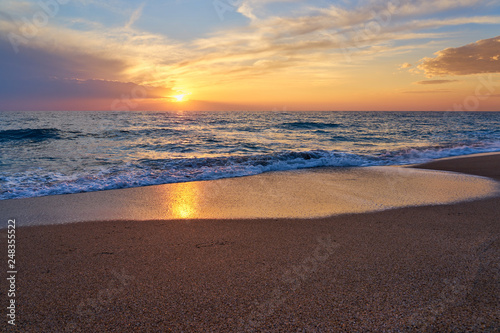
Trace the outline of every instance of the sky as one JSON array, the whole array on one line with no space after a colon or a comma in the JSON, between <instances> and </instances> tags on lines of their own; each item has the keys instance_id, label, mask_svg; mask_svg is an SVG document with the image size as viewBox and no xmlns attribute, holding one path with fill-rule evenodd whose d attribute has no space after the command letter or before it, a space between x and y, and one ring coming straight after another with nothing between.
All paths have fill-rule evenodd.
<instances>
[{"instance_id":1,"label":"sky","mask_svg":"<svg viewBox=\"0 0 500 333\"><path fill-rule=\"evenodd\" d=\"M119 110L123 111L160 110L293 110L483 111L500 110L500 2L496 0L393 0L389 1L367 0L350 1L240 0L1 0L0 5L0 110Z\"/></svg>"}]
</instances>

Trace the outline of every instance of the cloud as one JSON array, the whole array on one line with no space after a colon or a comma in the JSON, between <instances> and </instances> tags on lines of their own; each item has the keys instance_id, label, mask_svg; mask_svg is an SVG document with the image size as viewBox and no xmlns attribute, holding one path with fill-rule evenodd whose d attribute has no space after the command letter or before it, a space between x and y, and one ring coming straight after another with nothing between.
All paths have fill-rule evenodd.
<instances>
[{"instance_id":1,"label":"cloud","mask_svg":"<svg viewBox=\"0 0 500 333\"><path fill-rule=\"evenodd\" d=\"M11 46L7 41L0 39L0 51L2 55L2 60L0 66L3 80L25 80L27 81L39 78L76 78L84 80L93 79L119 80L123 71L127 68L127 62L123 59L116 57L109 57L102 55L94 54L90 52L84 53L74 49L61 49L56 52L37 47L29 47L29 45L23 48L21 52L15 54Z\"/></svg>"},{"instance_id":2,"label":"cloud","mask_svg":"<svg viewBox=\"0 0 500 333\"><path fill-rule=\"evenodd\" d=\"M37 100L70 99L86 98L97 99L108 99L112 100L122 98L122 96L136 96L141 99L164 98L173 92L171 89L154 87L142 86L132 83L117 82L101 80L52 79L36 79L28 81L0 81L2 88L0 95L1 99L24 98L36 98Z\"/></svg>"},{"instance_id":3,"label":"cloud","mask_svg":"<svg viewBox=\"0 0 500 333\"><path fill-rule=\"evenodd\" d=\"M398 10L399 15L406 15L410 16L419 14L434 13L454 9L472 7L475 5L480 4L484 0L396 0L395 2L399 4L397 11Z\"/></svg>"},{"instance_id":4,"label":"cloud","mask_svg":"<svg viewBox=\"0 0 500 333\"><path fill-rule=\"evenodd\" d=\"M239 7L237 10L237 12L238 12L252 20L256 20L257 18L253 13L253 11L248 2L243 2Z\"/></svg>"},{"instance_id":5,"label":"cloud","mask_svg":"<svg viewBox=\"0 0 500 333\"><path fill-rule=\"evenodd\" d=\"M446 93L450 93L451 91L452 90L444 89L438 89L434 90L417 90L407 91L403 91L403 93L408 94L427 94Z\"/></svg>"},{"instance_id":6,"label":"cloud","mask_svg":"<svg viewBox=\"0 0 500 333\"><path fill-rule=\"evenodd\" d=\"M425 85L430 85L443 84L450 83L459 82L459 80L424 80L426 81L421 81L415 82L416 84Z\"/></svg>"},{"instance_id":7,"label":"cloud","mask_svg":"<svg viewBox=\"0 0 500 333\"><path fill-rule=\"evenodd\" d=\"M400 65L399 69L406 69L412 67L412 64L408 63L402 63L404 64Z\"/></svg>"},{"instance_id":8,"label":"cloud","mask_svg":"<svg viewBox=\"0 0 500 333\"><path fill-rule=\"evenodd\" d=\"M201 66L218 63L234 64L241 63L243 67L247 66L246 61L253 61L278 55L295 56L318 52L329 54L331 60L345 61L345 54L355 54L358 60L384 54L380 50L391 51L396 41L434 39L449 37L450 33L419 32L419 30L437 29L441 27L473 23L480 24L500 23L500 16L476 17L461 17L448 19L416 20L400 20L406 13L414 18L415 14L405 10L410 6L424 4L429 11L433 8L433 1L421 1L417 4L404 0L399 8L390 8L393 12L388 19L377 21L376 13L390 10L374 3L349 9L334 5L319 7L307 6L299 16L296 12L287 16L259 16L259 20L254 20L246 27L214 33L208 37L199 39L192 43L194 54L198 53L202 55L189 58L179 64L181 66ZM275 1L254 1L244 1L240 7L242 11L251 11L253 15L246 15L255 17L255 8L260 8L264 5ZM439 1L438 9L468 6L479 1ZM406 50L418 48L418 45L407 45ZM397 20L389 18L398 15ZM368 32L370 27L374 33Z\"/></svg>"},{"instance_id":9,"label":"cloud","mask_svg":"<svg viewBox=\"0 0 500 333\"><path fill-rule=\"evenodd\" d=\"M418 68L424 71L428 77L437 76L460 75L464 75L488 73L500 73L500 36L482 40L467 45L455 48L448 48L435 53L436 58L424 58Z\"/></svg>"},{"instance_id":10,"label":"cloud","mask_svg":"<svg viewBox=\"0 0 500 333\"><path fill-rule=\"evenodd\" d=\"M402 52L421 47L426 44L417 45L395 46L395 41L435 39L449 37L449 33L417 32L422 29L435 29L445 26L458 25L467 23L488 24L494 21L500 23L500 17L475 17L432 20L418 20L408 21L399 19L392 21L378 23L373 16L374 10L380 7L370 5L350 10L331 5L326 8L309 7L300 16L273 16L254 21L247 27L217 32L207 37L196 40L192 43L194 56L182 61L178 66L185 67L205 66L219 64L248 66L247 62L282 55L297 57L321 52L329 56L330 64L335 61L339 64L346 61L346 54L350 56L355 55L357 60L361 60L394 52ZM376 24L383 25L373 33L362 33L366 27L376 26Z\"/></svg>"},{"instance_id":11,"label":"cloud","mask_svg":"<svg viewBox=\"0 0 500 333\"><path fill-rule=\"evenodd\" d=\"M292 3L294 2L298 3L300 0L240 0L238 1L229 1L230 4L236 2L238 7L237 8L237 12L249 18L253 21L257 20L259 18L256 16L263 17L267 15L266 6L271 4L278 3L284 3L288 2Z\"/></svg>"},{"instance_id":12,"label":"cloud","mask_svg":"<svg viewBox=\"0 0 500 333\"><path fill-rule=\"evenodd\" d=\"M45 59L46 74L59 77L86 79L99 79L111 81L134 82L138 84L152 84L154 80L163 83L169 82L164 77L163 68L168 64L175 63L185 58L185 50L180 43L158 34L137 31L131 28L110 28L97 24L84 30L77 30L61 25L50 25L38 30L36 35L29 38L19 44L19 53L15 54L14 49L9 44L8 35L17 34L23 37L19 22L0 21L0 41L2 41L2 65L6 66L4 58L20 67L37 67L37 58L33 56L35 53ZM158 72L155 79L151 78L151 68L156 68Z\"/></svg>"},{"instance_id":13,"label":"cloud","mask_svg":"<svg viewBox=\"0 0 500 333\"><path fill-rule=\"evenodd\" d=\"M142 14L142 11L145 5L145 3L144 3L140 5L131 15L128 22L126 23L125 28L128 29L139 19Z\"/></svg>"},{"instance_id":14,"label":"cloud","mask_svg":"<svg viewBox=\"0 0 500 333\"><path fill-rule=\"evenodd\" d=\"M9 18L9 19L24 16L26 13L33 12L36 8L35 4L31 2L18 0L2 0L0 4L0 15L2 15Z\"/></svg>"},{"instance_id":15,"label":"cloud","mask_svg":"<svg viewBox=\"0 0 500 333\"><path fill-rule=\"evenodd\" d=\"M49 30L58 45L46 40L47 36L41 31L40 35L30 41L21 48L17 55L8 41L0 38L0 53L2 57L0 64L0 97L2 109L49 109L52 102L55 109L85 109L84 105L88 108L109 110L114 100L133 95L142 100L160 99L172 94L174 82L165 79L161 71L156 75L153 64L148 67L147 57L140 55L142 61L139 68L132 49L113 43L112 39L95 36L87 39L88 35L62 29L55 31ZM126 57L119 56L120 48L128 51ZM110 46L118 53L106 51Z\"/></svg>"}]
</instances>

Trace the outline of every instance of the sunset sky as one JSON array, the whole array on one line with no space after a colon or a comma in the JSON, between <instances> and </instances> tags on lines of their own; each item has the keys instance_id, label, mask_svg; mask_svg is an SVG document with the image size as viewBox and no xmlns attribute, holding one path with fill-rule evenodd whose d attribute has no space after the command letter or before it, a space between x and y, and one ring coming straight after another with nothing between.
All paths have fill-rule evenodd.
<instances>
[{"instance_id":1,"label":"sunset sky","mask_svg":"<svg viewBox=\"0 0 500 333\"><path fill-rule=\"evenodd\" d=\"M479 1L475 0L311 1L278 0L104 0L1 0L0 5L0 110L388 110L500 110L500 2L495 0Z\"/></svg>"}]
</instances>

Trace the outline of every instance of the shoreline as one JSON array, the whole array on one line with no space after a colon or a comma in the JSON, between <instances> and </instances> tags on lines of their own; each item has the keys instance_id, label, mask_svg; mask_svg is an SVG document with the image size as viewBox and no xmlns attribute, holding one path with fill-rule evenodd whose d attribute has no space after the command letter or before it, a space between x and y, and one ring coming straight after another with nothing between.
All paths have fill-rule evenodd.
<instances>
[{"instance_id":1,"label":"shoreline","mask_svg":"<svg viewBox=\"0 0 500 333\"><path fill-rule=\"evenodd\" d=\"M296 331L301 328L313 332L378 330L408 332L454 331L459 332L496 332L500 327L500 288L498 284L500 257L500 196L446 205L397 208L380 212L344 215L313 219L279 219L115 221L20 227L17 231L17 320L17 331L133 332L138 331ZM475 156L473 162L453 161L449 167L465 169L466 164L472 172L497 177L483 157ZM5 243L6 231L0 230L1 240ZM7 290L6 280L2 278L1 290ZM495 165L500 165L500 154L496 154ZM447 162L433 161L443 168Z\"/></svg>"},{"instance_id":2,"label":"shoreline","mask_svg":"<svg viewBox=\"0 0 500 333\"><path fill-rule=\"evenodd\" d=\"M358 168L362 169L366 168L389 167L403 167L412 168L414 167L419 169L451 171L446 167L443 169L430 167L422 167L425 165L432 164L437 161L443 161L459 159L467 159L471 157L492 156L500 154L500 151L496 152L476 153L434 159L430 161L416 164L391 164L387 165L383 164L358 166L317 166L292 169L266 171L259 173L244 175L239 175L213 179L205 179L163 183L143 185L136 185L132 187L114 188L95 190L84 190L81 192L59 193L36 196L17 197L0 200L0 203L16 200L21 200L39 198L63 196L70 195L88 193L98 193L123 190L134 189L176 184L183 184L197 182L207 182L218 181L228 179L243 179L256 176L270 174L286 172L296 172L312 170L330 169L333 170L354 169ZM463 172L461 173L481 176L481 173ZM500 173L496 173L495 176L500 178Z\"/></svg>"},{"instance_id":3,"label":"shoreline","mask_svg":"<svg viewBox=\"0 0 500 333\"><path fill-rule=\"evenodd\" d=\"M95 221L139 220L232 219L273 219L302 218L311 219L350 214L368 213L406 207L450 204L498 196L500 192L500 172L495 171L495 165L500 153L453 159L441 160L418 166L402 167L379 166L346 168L318 168L271 172L257 175L206 181L198 181L113 190L0 201L0 210L9 218L17 218L20 226L73 223ZM465 160L467 164L486 165L473 176L463 173L443 172L443 170L452 170L457 161ZM438 162L439 172L430 168ZM484 178L487 170L493 178Z\"/></svg>"},{"instance_id":4,"label":"shoreline","mask_svg":"<svg viewBox=\"0 0 500 333\"><path fill-rule=\"evenodd\" d=\"M500 152L494 153L484 153L459 156L439 159L413 166L411 167L432 170L438 170L455 172L480 176L494 179L500 182L500 167L497 159L500 154Z\"/></svg>"}]
</instances>

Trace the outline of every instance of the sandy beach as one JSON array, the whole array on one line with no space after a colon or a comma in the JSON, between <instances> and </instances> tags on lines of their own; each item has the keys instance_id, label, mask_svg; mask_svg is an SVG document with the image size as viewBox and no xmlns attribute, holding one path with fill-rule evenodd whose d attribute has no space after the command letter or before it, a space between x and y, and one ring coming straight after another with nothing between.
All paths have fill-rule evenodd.
<instances>
[{"instance_id":1,"label":"sandy beach","mask_svg":"<svg viewBox=\"0 0 500 333\"><path fill-rule=\"evenodd\" d=\"M89 222L57 225L19 227L16 231L16 327L4 324L8 331L32 332L392 332L500 332L500 326L500 207L500 197L451 204L400 208L371 213L343 215L313 219L203 219ZM500 181L500 153L434 161L417 167L466 173L488 177ZM0 293L5 310L7 285L3 270ZM1 232L2 248L6 249L7 232L4 228Z\"/></svg>"}]
</instances>

